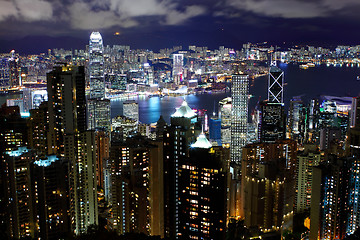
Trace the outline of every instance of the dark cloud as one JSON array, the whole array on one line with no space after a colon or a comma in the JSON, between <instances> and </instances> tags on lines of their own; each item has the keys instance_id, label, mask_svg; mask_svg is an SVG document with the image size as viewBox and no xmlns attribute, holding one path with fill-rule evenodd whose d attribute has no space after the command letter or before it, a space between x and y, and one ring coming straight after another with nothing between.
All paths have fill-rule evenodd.
<instances>
[{"instance_id":1,"label":"dark cloud","mask_svg":"<svg viewBox=\"0 0 360 240\"><path fill-rule=\"evenodd\" d=\"M28 35L65 36L88 38L89 33L94 30L100 31L110 38L115 31L121 32L121 41L126 42L140 42L134 38L140 35L148 37L139 37L144 44L152 42L156 43L165 42L178 42L175 38L187 42L195 41L213 43L230 42L228 38L232 38L233 42L248 41L265 41L275 39L294 40L321 39L325 41L338 39L337 35L347 36L352 39L356 39L359 34L352 30L358 27L360 23L360 15L357 14L360 9L360 0L354 0L196 0L51 0L0 0L0 38L5 39L11 39L23 37ZM152 41L161 35L159 42Z\"/></svg>"}]
</instances>

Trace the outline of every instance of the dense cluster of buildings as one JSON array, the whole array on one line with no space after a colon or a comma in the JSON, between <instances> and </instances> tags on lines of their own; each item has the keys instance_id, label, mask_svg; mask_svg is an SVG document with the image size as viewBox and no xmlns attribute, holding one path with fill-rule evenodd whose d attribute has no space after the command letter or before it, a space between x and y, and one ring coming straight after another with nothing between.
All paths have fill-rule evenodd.
<instances>
[{"instance_id":1,"label":"dense cluster of buildings","mask_svg":"<svg viewBox=\"0 0 360 240\"><path fill-rule=\"evenodd\" d=\"M229 61L235 58L239 60L261 58L260 46L244 45L242 52L222 47L215 51L192 46L186 52L179 48L161 50L160 53L132 50L125 46L104 47L100 33L92 32L87 50L71 52L55 50L37 59L35 65L28 64L28 68L45 69L46 79L31 84L29 69L23 72L22 59L13 52L10 58L2 61L0 82L7 90L25 85L22 99L9 101L0 108L0 186L0 227L5 237L18 239L25 237L48 239L60 238L65 239L85 233L90 226L99 225L99 218L105 219L106 228L121 234L132 232L172 239L225 239L226 231L235 239L246 239L245 228L249 233L248 238L276 237L299 234L302 239L342 239L353 233L360 226L360 208L358 204L360 177L360 98L341 98L326 96L306 103L299 97L293 97L286 112L283 95L284 75L274 60L268 68L268 98L259 103L254 113L249 114L249 74L255 73L245 64ZM124 101L122 115L111 119L109 96L119 91L129 93L146 89L154 93L160 88L175 91L180 86L191 87L196 76L201 79L195 83L209 82L215 90L212 71L219 73L217 81L231 81L231 96L218 102L218 113L208 119L194 111L185 101L175 109L168 124L162 117L153 125L142 124L139 120L139 109L136 101ZM335 51L346 58L355 48L340 48ZM242 231L231 231L229 222L239 221ZM300 217L305 222L302 231L294 223ZM3 74L5 64L8 68L8 75ZM172 68L163 67L172 61ZM309 52L315 52L319 49L309 48Z\"/></svg>"}]
</instances>

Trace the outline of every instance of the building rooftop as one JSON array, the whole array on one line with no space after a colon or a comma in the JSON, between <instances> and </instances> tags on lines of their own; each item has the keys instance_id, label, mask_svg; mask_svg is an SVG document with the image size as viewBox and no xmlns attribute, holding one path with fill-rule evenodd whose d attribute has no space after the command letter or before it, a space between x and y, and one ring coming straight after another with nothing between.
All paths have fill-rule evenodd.
<instances>
[{"instance_id":1,"label":"building rooftop","mask_svg":"<svg viewBox=\"0 0 360 240\"><path fill-rule=\"evenodd\" d=\"M197 141L193 144L190 146L193 148L207 148L207 149L212 147L212 144L209 142L204 133L202 133L197 137Z\"/></svg>"},{"instance_id":2,"label":"building rooftop","mask_svg":"<svg viewBox=\"0 0 360 240\"><path fill-rule=\"evenodd\" d=\"M184 101L180 107L176 109L176 111L175 113L170 116L172 117L179 117L192 118L196 116L196 115L195 111L190 108L185 100Z\"/></svg>"}]
</instances>

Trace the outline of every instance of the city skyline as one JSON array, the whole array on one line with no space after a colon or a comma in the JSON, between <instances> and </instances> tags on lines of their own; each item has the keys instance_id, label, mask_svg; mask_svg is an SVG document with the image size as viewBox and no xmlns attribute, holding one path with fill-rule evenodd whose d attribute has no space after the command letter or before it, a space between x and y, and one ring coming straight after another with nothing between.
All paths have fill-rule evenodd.
<instances>
[{"instance_id":1,"label":"city skyline","mask_svg":"<svg viewBox=\"0 0 360 240\"><path fill-rule=\"evenodd\" d=\"M215 48L221 45L232 47L237 47L246 42L262 42L267 41L272 44L294 43L333 44L353 44L360 36L357 31L352 31L360 24L360 17L356 14L360 4L357 0L348 0L339 2L334 0L312 1L301 1L297 0L287 1L278 0L274 1L265 0L261 1L248 0L244 2L240 2L232 0L208 1L147 0L123 1L85 1L81 0L70 3L57 1L51 2L40 0L25 1L18 0L13 2L5 1L0 1L0 52L6 52L16 48L20 52L30 51L30 45L33 53L46 51L49 47L78 48L86 44L89 34L93 31L100 31L105 40L104 44L123 44L130 45L135 48L142 48L156 50L162 46L169 47L176 45L204 45Z\"/></svg>"}]
</instances>

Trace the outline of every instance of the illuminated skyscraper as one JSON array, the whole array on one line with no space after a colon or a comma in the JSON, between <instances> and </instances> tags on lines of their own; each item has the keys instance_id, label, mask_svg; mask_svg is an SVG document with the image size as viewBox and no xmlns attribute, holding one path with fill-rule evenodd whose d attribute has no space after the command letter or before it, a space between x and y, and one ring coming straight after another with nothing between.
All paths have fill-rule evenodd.
<instances>
[{"instance_id":1,"label":"illuminated skyscraper","mask_svg":"<svg viewBox=\"0 0 360 240\"><path fill-rule=\"evenodd\" d=\"M111 129L111 117L110 113L111 111L110 104L110 100L108 99L88 99L87 102L87 108L88 128L89 130L104 131L110 133Z\"/></svg>"},{"instance_id":2,"label":"illuminated skyscraper","mask_svg":"<svg viewBox=\"0 0 360 240\"><path fill-rule=\"evenodd\" d=\"M9 60L9 73L10 87L16 87L21 85L20 81L19 70L19 58L17 58L15 54L15 50L12 50L11 53L11 57Z\"/></svg>"},{"instance_id":3,"label":"illuminated skyscraper","mask_svg":"<svg viewBox=\"0 0 360 240\"><path fill-rule=\"evenodd\" d=\"M184 58L183 54L173 54L173 71L172 73L174 82L177 84L179 84L183 77L183 58Z\"/></svg>"},{"instance_id":4,"label":"illuminated skyscraper","mask_svg":"<svg viewBox=\"0 0 360 240\"><path fill-rule=\"evenodd\" d=\"M227 175L229 150L221 147L213 147L202 132L198 137L195 143L191 145L189 156L179 159L179 189L178 193L179 209L178 213L179 215L178 226L179 231L177 235L178 239L225 239L225 229L227 217Z\"/></svg>"},{"instance_id":5,"label":"illuminated skyscraper","mask_svg":"<svg viewBox=\"0 0 360 240\"><path fill-rule=\"evenodd\" d=\"M348 191L349 175L349 167L354 160L350 158L336 159L336 156L330 156L330 158L326 159L326 163L323 163L318 166L313 168L311 203L310 216L311 221L309 238L310 240L325 239L344 239L346 230L346 223L348 221L348 214L354 216L354 212L348 210L348 198L351 196Z\"/></svg>"},{"instance_id":6,"label":"illuminated skyscraper","mask_svg":"<svg viewBox=\"0 0 360 240\"><path fill-rule=\"evenodd\" d=\"M261 112L260 110L260 122L259 126L260 140L262 142L267 142L272 143L280 139L285 139L286 135L286 127L284 109L284 103L273 103L266 101L260 103Z\"/></svg>"},{"instance_id":7,"label":"illuminated skyscraper","mask_svg":"<svg viewBox=\"0 0 360 240\"><path fill-rule=\"evenodd\" d=\"M0 59L0 88L5 88L9 87L10 83L9 74L9 63L8 58L4 58L6 57Z\"/></svg>"},{"instance_id":8,"label":"illuminated skyscraper","mask_svg":"<svg viewBox=\"0 0 360 240\"><path fill-rule=\"evenodd\" d=\"M221 120L221 142L223 146L229 147L231 140L231 125L232 117L231 119L232 114L231 109L231 99L232 98L228 97L220 101L219 102L219 117Z\"/></svg>"},{"instance_id":9,"label":"illuminated skyscraper","mask_svg":"<svg viewBox=\"0 0 360 240\"><path fill-rule=\"evenodd\" d=\"M247 143L247 133L248 111L249 85L248 75L241 74L237 74L232 76L232 87L231 91L232 101L232 109L231 132L231 143L230 148L231 158L231 162L241 164L242 149Z\"/></svg>"},{"instance_id":10,"label":"illuminated skyscraper","mask_svg":"<svg viewBox=\"0 0 360 240\"><path fill-rule=\"evenodd\" d=\"M268 101L274 103L283 103L283 83L284 73L281 69L276 66L276 62L271 64L269 71L268 88Z\"/></svg>"},{"instance_id":11,"label":"illuminated skyscraper","mask_svg":"<svg viewBox=\"0 0 360 240\"><path fill-rule=\"evenodd\" d=\"M11 238L19 239L25 237L30 237L34 238L36 229L35 227L34 210L34 204L32 192L34 191L32 187L30 176L30 165L35 159L35 153L26 147L19 147L18 149L6 152L1 159L3 172L1 174L5 182L5 193L6 199L5 204L5 208L7 212L7 217L6 222L8 226L7 232Z\"/></svg>"},{"instance_id":12,"label":"illuminated skyscraper","mask_svg":"<svg viewBox=\"0 0 360 240\"><path fill-rule=\"evenodd\" d=\"M316 145L312 144L304 144L304 151L300 152L297 157L296 178L296 184L295 207L295 213L301 213L310 208L311 200L312 185L313 171L313 167L318 166L321 161L323 157L320 152Z\"/></svg>"},{"instance_id":13,"label":"illuminated skyscraper","mask_svg":"<svg viewBox=\"0 0 360 240\"><path fill-rule=\"evenodd\" d=\"M191 143L195 142L195 134L199 134L201 127L196 128L197 118L196 112L192 110L185 101L182 104L171 117L171 126L166 129L163 136L164 142L164 185L165 223L165 233L167 237L175 237L180 233L179 224L179 203L178 199L179 195L179 170L181 166L180 163L181 159L189 156L189 148Z\"/></svg>"},{"instance_id":14,"label":"illuminated skyscraper","mask_svg":"<svg viewBox=\"0 0 360 240\"><path fill-rule=\"evenodd\" d=\"M133 100L128 100L123 103L123 116L124 116L137 121L138 123L139 121L139 107L137 102Z\"/></svg>"},{"instance_id":15,"label":"illuminated skyscraper","mask_svg":"<svg viewBox=\"0 0 360 240\"><path fill-rule=\"evenodd\" d=\"M111 157L113 164L113 174L112 199L114 227L118 233L123 234L129 232L135 232L164 237L164 200L163 195L164 191L163 172L163 142L150 140L138 135L131 138L127 138L126 142L112 141L111 152Z\"/></svg>"},{"instance_id":16,"label":"illuminated skyscraper","mask_svg":"<svg viewBox=\"0 0 360 240\"><path fill-rule=\"evenodd\" d=\"M293 207L296 166L296 162L297 146L296 141L290 140L282 140L274 143L260 143L250 144L243 148L243 158L241 166L242 181L241 194L244 199L244 209L245 225L248 227L257 226L263 231L267 231L271 230L276 231L284 225L288 227L287 223L291 222Z\"/></svg>"},{"instance_id":17,"label":"illuminated skyscraper","mask_svg":"<svg viewBox=\"0 0 360 240\"><path fill-rule=\"evenodd\" d=\"M89 49L89 71L90 93L90 98L101 99L105 97L105 89L104 68L103 45L102 35L98 32L93 32L90 36Z\"/></svg>"},{"instance_id":18,"label":"illuminated skyscraper","mask_svg":"<svg viewBox=\"0 0 360 240\"><path fill-rule=\"evenodd\" d=\"M64 66L62 67L55 67L54 70L47 74L47 80L49 101L48 103L49 121L48 144L48 152L59 157L63 157L69 161L70 167L70 197L71 201L70 206L71 226L74 233L79 234L85 232L88 226L94 224L98 223L96 176L96 152L94 131L87 131L86 120L85 76L84 67Z\"/></svg>"}]
</instances>

